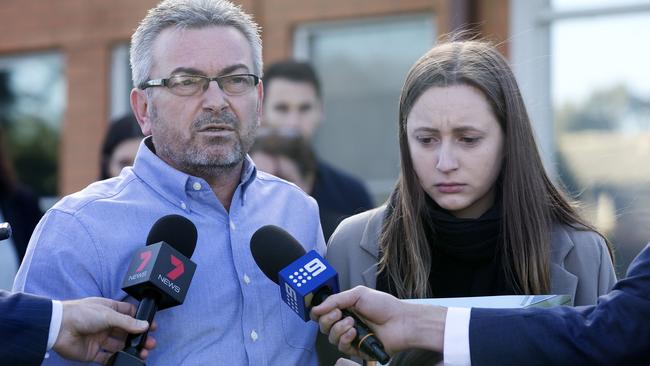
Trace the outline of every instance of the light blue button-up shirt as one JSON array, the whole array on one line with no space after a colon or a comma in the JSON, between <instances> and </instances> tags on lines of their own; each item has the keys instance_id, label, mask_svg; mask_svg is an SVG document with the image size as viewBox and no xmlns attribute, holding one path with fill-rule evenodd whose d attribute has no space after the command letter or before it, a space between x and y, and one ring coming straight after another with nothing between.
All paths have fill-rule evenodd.
<instances>
[{"instance_id":1,"label":"light blue button-up shirt","mask_svg":"<svg viewBox=\"0 0 650 366\"><path fill-rule=\"evenodd\" d=\"M141 143L133 168L125 168L119 177L92 184L83 190L64 198L45 214L32 236L25 258L14 283L14 290L38 294L61 300L98 296L136 302L120 289L133 253L145 244L148 233L154 222L164 215L179 214L189 218L197 226L198 240L192 259L198 266L183 305L157 312L158 330L153 334L157 340L157 346L146 362L151 365L313 365L317 363L314 348L317 326L314 322L304 323L281 299L278 286L265 277L252 258L250 248L251 235L263 225L274 224L284 228L309 250L314 249L324 255L325 247L316 202L293 184L257 170L249 158L245 160L240 182L233 196L230 211L226 211L205 180L181 172L169 166L152 152L149 137ZM53 354L43 365L75 364Z\"/></svg>"}]
</instances>

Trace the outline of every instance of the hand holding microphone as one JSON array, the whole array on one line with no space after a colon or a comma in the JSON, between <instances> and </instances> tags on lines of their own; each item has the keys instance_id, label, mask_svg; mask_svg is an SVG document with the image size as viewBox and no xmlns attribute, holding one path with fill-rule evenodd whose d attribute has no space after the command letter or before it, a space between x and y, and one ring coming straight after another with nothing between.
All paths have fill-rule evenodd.
<instances>
[{"instance_id":1,"label":"hand holding microphone","mask_svg":"<svg viewBox=\"0 0 650 366\"><path fill-rule=\"evenodd\" d=\"M312 307L320 304L333 294L338 292L338 276L335 270L315 251L305 252L304 248L287 232L276 226L268 225L257 230L251 238L251 252L257 264L267 277L280 286L282 299L293 310L305 321L309 320L309 312ZM387 363L390 359L389 355L385 352L381 343L367 326L353 313L343 310L345 316L351 316L354 320L354 328L356 333L352 344L360 351L383 363Z\"/></svg>"},{"instance_id":2,"label":"hand holding microphone","mask_svg":"<svg viewBox=\"0 0 650 366\"><path fill-rule=\"evenodd\" d=\"M61 302L62 308L62 317L58 334L52 349L62 357L71 360L104 364L114 352L119 351L123 346L127 333L140 333L150 329L155 330L155 322L151 324L151 329L147 322L132 318L136 311L136 307L132 304L99 297L90 297L81 299ZM145 343L145 348L140 352L139 356L144 359L155 346L155 341L150 335Z\"/></svg>"},{"instance_id":3,"label":"hand holding microphone","mask_svg":"<svg viewBox=\"0 0 650 366\"><path fill-rule=\"evenodd\" d=\"M443 338L447 308L420 304L413 304L400 300L389 294L362 286L358 286L352 289L330 296L321 304L313 308L311 312L312 318L318 321L322 332L328 334L330 343L337 345L340 351L350 355L364 357L351 344L355 334L352 319L346 319L339 309L351 309L356 313L363 317L366 321L382 340L387 349L392 353L413 349L427 350L441 352L443 347ZM398 362L398 356L393 361Z\"/></svg>"},{"instance_id":4,"label":"hand holding microphone","mask_svg":"<svg viewBox=\"0 0 650 366\"><path fill-rule=\"evenodd\" d=\"M197 265L189 259L192 255L196 246L197 234L195 225L185 217L178 215L168 215L159 219L152 227L147 238L147 245L136 252L133 257L123 283L123 290L140 301L136 314L136 319L152 322L156 312L171 307L182 304L185 298ZM113 356L108 364L114 366L144 366L145 364L138 356L145 345L147 332L141 334L128 336L124 349Z\"/></svg>"}]
</instances>

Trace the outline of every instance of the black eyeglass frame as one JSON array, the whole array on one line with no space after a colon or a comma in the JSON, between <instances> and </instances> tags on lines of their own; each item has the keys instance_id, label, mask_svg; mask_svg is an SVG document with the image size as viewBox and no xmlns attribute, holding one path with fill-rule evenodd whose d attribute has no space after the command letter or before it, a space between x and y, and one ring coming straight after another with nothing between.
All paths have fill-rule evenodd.
<instances>
[{"instance_id":1,"label":"black eyeglass frame","mask_svg":"<svg viewBox=\"0 0 650 366\"><path fill-rule=\"evenodd\" d=\"M234 74L214 77L210 77L203 75L193 75L185 74L173 75L168 78L154 79L147 80L139 85L138 88L142 90L152 87L160 87L158 86L166 87L172 94L182 96L191 96L196 94L200 90L206 91L210 82L215 81L221 90L225 93L232 96L242 95L249 91L250 89L240 93L232 93L225 90L222 84L222 80L227 78L240 77L244 76L254 78L253 87L257 86L261 80L260 77L254 74L245 73L243 74ZM169 81L175 77L193 77L200 78L207 81L203 87L198 89L195 93L186 95L174 93L172 88L168 86Z\"/></svg>"}]
</instances>

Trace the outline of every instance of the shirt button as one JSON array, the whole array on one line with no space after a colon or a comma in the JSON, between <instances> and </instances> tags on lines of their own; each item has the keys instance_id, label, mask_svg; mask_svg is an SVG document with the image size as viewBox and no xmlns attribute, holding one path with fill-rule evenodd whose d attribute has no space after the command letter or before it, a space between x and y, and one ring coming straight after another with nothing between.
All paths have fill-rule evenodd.
<instances>
[{"instance_id":1,"label":"shirt button","mask_svg":"<svg viewBox=\"0 0 650 366\"><path fill-rule=\"evenodd\" d=\"M193 186L192 186L195 191L197 191L201 189L201 184L198 182L193 183Z\"/></svg>"},{"instance_id":2,"label":"shirt button","mask_svg":"<svg viewBox=\"0 0 650 366\"><path fill-rule=\"evenodd\" d=\"M180 205L183 210L186 210L187 208L187 204L186 206L185 202L181 201L180 204Z\"/></svg>"},{"instance_id":3,"label":"shirt button","mask_svg":"<svg viewBox=\"0 0 650 366\"><path fill-rule=\"evenodd\" d=\"M247 277L246 273L243 278L245 283L248 284L250 284L251 280L250 279L248 275Z\"/></svg>"},{"instance_id":4,"label":"shirt button","mask_svg":"<svg viewBox=\"0 0 650 366\"><path fill-rule=\"evenodd\" d=\"M250 335L251 339L254 341L256 341L258 339L258 335L255 330L253 330Z\"/></svg>"},{"instance_id":5,"label":"shirt button","mask_svg":"<svg viewBox=\"0 0 650 366\"><path fill-rule=\"evenodd\" d=\"M236 228L235 223L232 221L230 221L230 228L231 230L235 230Z\"/></svg>"}]
</instances>

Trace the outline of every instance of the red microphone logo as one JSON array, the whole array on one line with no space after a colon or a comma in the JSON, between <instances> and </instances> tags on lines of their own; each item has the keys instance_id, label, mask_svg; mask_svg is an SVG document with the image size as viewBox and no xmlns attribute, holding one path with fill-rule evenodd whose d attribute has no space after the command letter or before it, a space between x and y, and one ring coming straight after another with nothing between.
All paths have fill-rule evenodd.
<instances>
[{"instance_id":1,"label":"red microphone logo","mask_svg":"<svg viewBox=\"0 0 650 366\"><path fill-rule=\"evenodd\" d=\"M167 277L171 279L173 281L175 280L183 274L185 270L183 262L179 259L177 258L173 255L171 255L171 260L172 266L173 264L175 268L168 273L167 272Z\"/></svg>"},{"instance_id":2,"label":"red microphone logo","mask_svg":"<svg viewBox=\"0 0 650 366\"><path fill-rule=\"evenodd\" d=\"M137 267L136 272L137 273L142 271L147 265L151 258L152 254L152 252L150 251L147 251L140 253L140 259L142 260L141 264Z\"/></svg>"}]
</instances>

